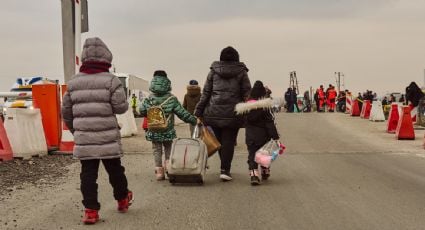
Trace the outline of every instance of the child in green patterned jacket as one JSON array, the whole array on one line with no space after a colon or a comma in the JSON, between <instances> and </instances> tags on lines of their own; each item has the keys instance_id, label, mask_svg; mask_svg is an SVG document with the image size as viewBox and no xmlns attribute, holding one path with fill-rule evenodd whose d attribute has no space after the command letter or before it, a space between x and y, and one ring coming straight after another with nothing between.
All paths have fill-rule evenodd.
<instances>
[{"instance_id":1,"label":"child in green patterned jacket","mask_svg":"<svg viewBox=\"0 0 425 230\"><path fill-rule=\"evenodd\" d=\"M185 110L176 97L171 94L171 82L168 78L166 72L161 70L154 71L154 76L151 82L149 90L152 92L147 99L145 99L139 109L140 115L147 118L148 110L153 106L158 106L160 105L167 119L168 124L166 129L161 131L149 130L146 132L146 139L152 142L154 159L155 161L155 172L157 180L164 180L167 162L170 156L171 150L172 142L176 137L176 132L174 128L174 114L178 116L184 122L196 125L197 121L195 117ZM165 152L165 162L163 165L162 156Z\"/></svg>"}]
</instances>

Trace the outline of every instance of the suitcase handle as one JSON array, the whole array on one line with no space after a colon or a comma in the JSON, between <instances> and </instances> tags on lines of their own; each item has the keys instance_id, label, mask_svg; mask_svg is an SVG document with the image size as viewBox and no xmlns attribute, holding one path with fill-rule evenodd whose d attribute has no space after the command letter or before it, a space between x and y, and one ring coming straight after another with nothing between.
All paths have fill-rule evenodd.
<instances>
[{"instance_id":1,"label":"suitcase handle","mask_svg":"<svg viewBox=\"0 0 425 230\"><path fill-rule=\"evenodd\" d=\"M196 125L195 126L192 137L194 139L199 139L200 135L200 125L198 124Z\"/></svg>"}]
</instances>

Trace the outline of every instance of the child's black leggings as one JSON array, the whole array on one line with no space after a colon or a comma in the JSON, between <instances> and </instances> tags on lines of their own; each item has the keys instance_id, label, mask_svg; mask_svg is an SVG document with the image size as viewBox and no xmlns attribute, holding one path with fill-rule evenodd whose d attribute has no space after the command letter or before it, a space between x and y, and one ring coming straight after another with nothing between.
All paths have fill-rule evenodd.
<instances>
[{"instance_id":1,"label":"child's black leggings","mask_svg":"<svg viewBox=\"0 0 425 230\"><path fill-rule=\"evenodd\" d=\"M248 161L247 161L249 168L249 170L258 169L258 165L255 161L255 153L264 145L248 145Z\"/></svg>"},{"instance_id":2,"label":"child's black leggings","mask_svg":"<svg viewBox=\"0 0 425 230\"><path fill-rule=\"evenodd\" d=\"M93 160L81 160L81 172L80 176L81 182L81 191L83 196L83 200L82 202L85 207L89 209L100 210L100 204L98 201L98 184L96 183L98 176L98 172L100 161L98 158ZM112 186L115 200L121 200L127 197L128 192L128 188L127 179L124 173L125 169L121 164L120 158L113 159L103 159L102 162L109 176L109 181Z\"/></svg>"}]
</instances>

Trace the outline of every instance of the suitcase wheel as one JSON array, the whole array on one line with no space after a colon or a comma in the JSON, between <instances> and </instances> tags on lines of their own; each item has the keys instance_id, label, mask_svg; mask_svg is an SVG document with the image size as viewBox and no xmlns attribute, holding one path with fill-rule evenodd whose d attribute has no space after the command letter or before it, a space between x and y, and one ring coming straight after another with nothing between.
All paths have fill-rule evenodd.
<instances>
[{"instance_id":1,"label":"suitcase wheel","mask_svg":"<svg viewBox=\"0 0 425 230\"><path fill-rule=\"evenodd\" d=\"M198 181L199 186L200 185L203 185L204 183L203 179L201 177Z\"/></svg>"},{"instance_id":2,"label":"suitcase wheel","mask_svg":"<svg viewBox=\"0 0 425 230\"><path fill-rule=\"evenodd\" d=\"M169 177L169 181L173 186L176 182L176 181L175 177Z\"/></svg>"}]
</instances>

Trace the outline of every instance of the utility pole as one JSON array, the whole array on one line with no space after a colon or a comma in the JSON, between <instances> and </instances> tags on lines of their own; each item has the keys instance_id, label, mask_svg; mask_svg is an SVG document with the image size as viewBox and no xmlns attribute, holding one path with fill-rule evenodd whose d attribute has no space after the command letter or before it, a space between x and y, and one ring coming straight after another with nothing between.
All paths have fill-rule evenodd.
<instances>
[{"instance_id":1,"label":"utility pole","mask_svg":"<svg viewBox=\"0 0 425 230\"><path fill-rule=\"evenodd\" d=\"M337 75L337 77L336 81L338 93L341 91L341 76L343 76L343 73L341 72L335 72L335 75Z\"/></svg>"},{"instance_id":2,"label":"utility pole","mask_svg":"<svg viewBox=\"0 0 425 230\"><path fill-rule=\"evenodd\" d=\"M75 38L73 26L73 19L74 17L73 12L74 4L73 0L61 0L62 8L62 30L63 50L63 54L64 76L64 83L68 82L75 73Z\"/></svg>"},{"instance_id":3,"label":"utility pole","mask_svg":"<svg viewBox=\"0 0 425 230\"><path fill-rule=\"evenodd\" d=\"M292 71L291 73L290 71L290 82L289 84L290 88L295 88L297 94L299 94L298 82L296 74L296 71Z\"/></svg>"},{"instance_id":4,"label":"utility pole","mask_svg":"<svg viewBox=\"0 0 425 230\"><path fill-rule=\"evenodd\" d=\"M65 83L69 81L74 74L78 71L81 64L80 56L81 54L81 33L88 32L88 5L87 0L61 0L62 12L62 29L63 51L64 77Z\"/></svg>"}]
</instances>

